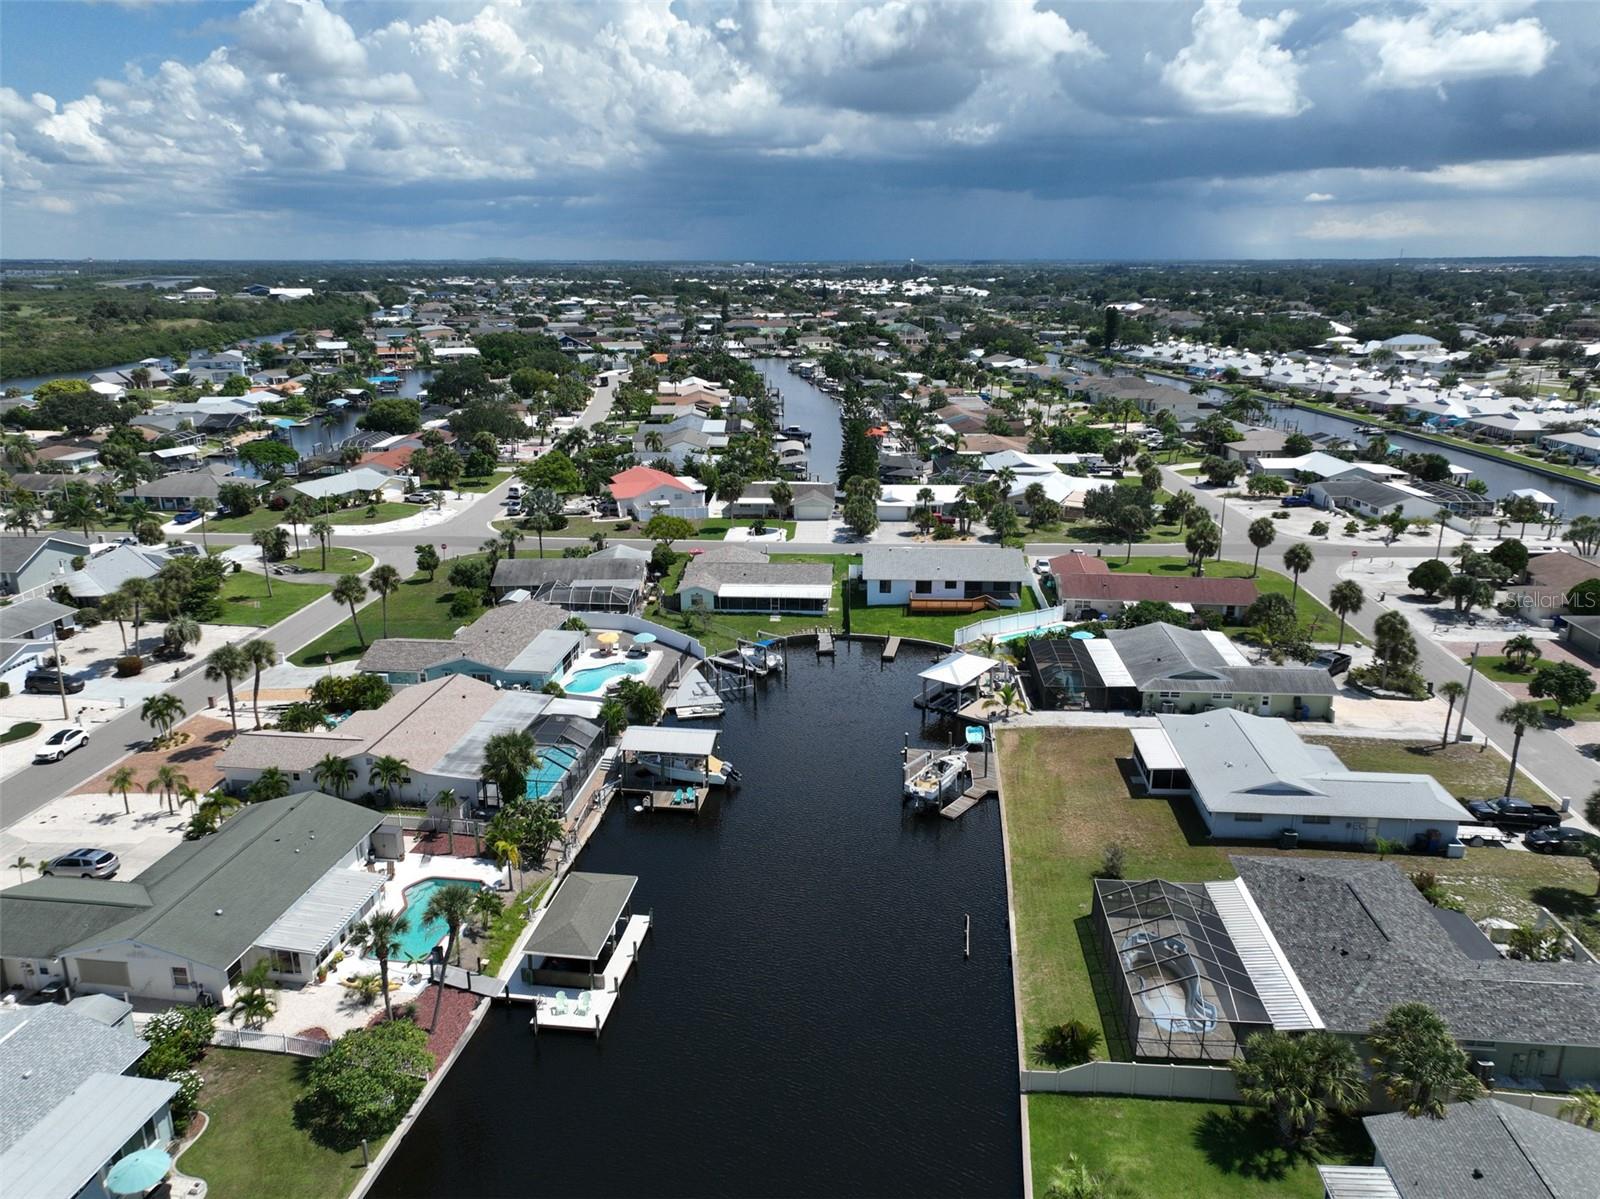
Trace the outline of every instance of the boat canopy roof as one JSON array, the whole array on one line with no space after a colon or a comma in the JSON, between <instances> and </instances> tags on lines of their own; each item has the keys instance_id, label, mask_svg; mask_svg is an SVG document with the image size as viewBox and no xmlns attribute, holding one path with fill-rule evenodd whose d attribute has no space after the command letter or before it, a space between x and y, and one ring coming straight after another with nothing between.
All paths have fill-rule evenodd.
<instances>
[{"instance_id":1,"label":"boat canopy roof","mask_svg":"<svg viewBox=\"0 0 1600 1199\"><path fill-rule=\"evenodd\" d=\"M966 686L1000 665L996 659L958 651L946 657L920 673L920 678L956 687Z\"/></svg>"},{"instance_id":2,"label":"boat canopy roof","mask_svg":"<svg viewBox=\"0 0 1600 1199\"><path fill-rule=\"evenodd\" d=\"M625 730L619 742L619 750L624 753L655 753L699 757L710 756L714 751L719 732L715 729L696 729L672 727L634 725Z\"/></svg>"}]
</instances>

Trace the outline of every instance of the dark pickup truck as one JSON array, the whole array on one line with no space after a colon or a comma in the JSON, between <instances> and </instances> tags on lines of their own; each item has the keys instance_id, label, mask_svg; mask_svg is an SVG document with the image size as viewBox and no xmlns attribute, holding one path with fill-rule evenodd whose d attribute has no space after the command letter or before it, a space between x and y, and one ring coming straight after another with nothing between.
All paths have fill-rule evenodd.
<instances>
[{"instance_id":1,"label":"dark pickup truck","mask_svg":"<svg viewBox=\"0 0 1600 1199\"><path fill-rule=\"evenodd\" d=\"M1508 797L1502 797L1494 800L1466 801L1465 806L1478 822L1509 830L1524 830L1558 827L1561 823L1561 814L1554 809Z\"/></svg>"}]
</instances>

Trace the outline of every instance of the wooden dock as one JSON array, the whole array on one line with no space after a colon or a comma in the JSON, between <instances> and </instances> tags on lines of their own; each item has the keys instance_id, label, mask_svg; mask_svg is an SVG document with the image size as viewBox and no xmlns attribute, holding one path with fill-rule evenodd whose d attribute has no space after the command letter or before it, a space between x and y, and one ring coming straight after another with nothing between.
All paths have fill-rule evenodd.
<instances>
[{"instance_id":1,"label":"wooden dock","mask_svg":"<svg viewBox=\"0 0 1600 1199\"><path fill-rule=\"evenodd\" d=\"M998 778L992 774L983 774L983 750L969 750L968 756L969 764L973 772L969 785L962 794L940 810L940 814L948 819L957 819L979 803L998 792ZM991 750L989 761L992 771L997 765Z\"/></svg>"},{"instance_id":2,"label":"wooden dock","mask_svg":"<svg viewBox=\"0 0 1600 1199\"><path fill-rule=\"evenodd\" d=\"M887 640L883 648L881 661L886 662L894 662L900 646L901 640L900 636L890 636Z\"/></svg>"},{"instance_id":3,"label":"wooden dock","mask_svg":"<svg viewBox=\"0 0 1600 1199\"><path fill-rule=\"evenodd\" d=\"M835 651L834 637L832 631L828 629L818 629L817 634L817 640L816 651L819 656L826 655L833 655Z\"/></svg>"}]
</instances>

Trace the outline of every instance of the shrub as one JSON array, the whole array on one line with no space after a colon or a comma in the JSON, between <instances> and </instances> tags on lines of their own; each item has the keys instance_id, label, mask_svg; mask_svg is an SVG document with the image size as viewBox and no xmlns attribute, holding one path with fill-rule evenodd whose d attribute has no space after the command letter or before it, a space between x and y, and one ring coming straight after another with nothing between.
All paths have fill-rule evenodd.
<instances>
[{"instance_id":1,"label":"shrub","mask_svg":"<svg viewBox=\"0 0 1600 1199\"><path fill-rule=\"evenodd\" d=\"M475 595L464 591L457 591L453 593L449 609L449 615L454 619L466 619L472 617L477 611L479 606Z\"/></svg>"},{"instance_id":2,"label":"shrub","mask_svg":"<svg viewBox=\"0 0 1600 1199\"><path fill-rule=\"evenodd\" d=\"M180 1132L187 1127L196 1110L202 1083L201 1075L189 1067L207 1052L214 1031L216 1014L214 1009L184 1006L171 1009L152 1017L146 1024L141 1034L150 1047L137 1063L137 1071L141 1077L171 1081L179 1084L179 1090L170 1101L175 1126Z\"/></svg>"},{"instance_id":3,"label":"shrub","mask_svg":"<svg viewBox=\"0 0 1600 1199\"><path fill-rule=\"evenodd\" d=\"M308 1068L306 1086L295 1107L296 1119L319 1143L340 1151L352 1149L364 1139L380 1137L392 1131L421 1092L436 1061L427 1048L427 1032L407 1020L393 1020L343 1034L329 1052Z\"/></svg>"},{"instance_id":4,"label":"shrub","mask_svg":"<svg viewBox=\"0 0 1600 1199\"><path fill-rule=\"evenodd\" d=\"M1330 527L1328 522L1319 520L1314 522L1309 529L1312 536L1327 537L1330 531Z\"/></svg>"},{"instance_id":5,"label":"shrub","mask_svg":"<svg viewBox=\"0 0 1600 1199\"><path fill-rule=\"evenodd\" d=\"M1123 878L1126 862L1126 851L1120 843L1114 842L1104 848L1101 865L1095 877L1106 879L1119 880Z\"/></svg>"},{"instance_id":6,"label":"shrub","mask_svg":"<svg viewBox=\"0 0 1600 1199\"><path fill-rule=\"evenodd\" d=\"M115 666L115 677L128 677L140 674L143 668L143 662L141 657L137 655L128 655L117 659Z\"/></svg>"},{"instance_id":7,"label":"shrub","mask_svg":"<svg viewBox=\"0 0 1600 1199\"><path fill-rule=\"evenodd\" d=\"M1099 1030L1076 1018L1046 1029L1038 1049L1040 1057L1051 1064L1060 1067L1068 1067L1082 1064L1092 1060L1102 1041L1102 1036Z\"/></svg>"},{"instance_id":8,"label":"shrub","mask_svg":"<svg viewBox=\"0 0 1600 1199\"><path fill-rule=\"evenodd\" d=\"M933 531L933 540L940 541L955 539L958 535L956 528L953 526L940 523L934 526Z\"/></svg>"},{"instance_id":9,"label":"shrub","mask_svg":"<svg viewBox=\"0 0 1600 1199\"><path fill-rule=\"evenodd\" d=\"M97 608L91 606L85 606L76 609L74 619L77 626L84 629L95 628L103 622Z\"/></svg>"}]
</instances>

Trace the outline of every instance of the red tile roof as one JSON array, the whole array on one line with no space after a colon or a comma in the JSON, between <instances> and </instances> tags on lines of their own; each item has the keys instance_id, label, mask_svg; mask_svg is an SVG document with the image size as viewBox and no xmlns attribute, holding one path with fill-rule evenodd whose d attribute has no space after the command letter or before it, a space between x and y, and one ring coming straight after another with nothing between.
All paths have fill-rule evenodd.
<instances>
[{"instance_id":1,"label":"red tile roof","mask_svg":"<svg viewBox=\"0 0 1600 1199\"><path fill-rule=\"evenodd\" d=\"M383 467L398 471L406 468L417 447L402 447L383 451L366 453L358 461L358 466Z\"/></svg>"},{"instance_id":2,"label":"red tile roof","mask_svg":"<svg viewBox=\"0 0 1600 1199\"><path fill-rule=\"evenodd\" d=\"M615 500L625 501L663 486L692 493L692 488L668 473L646 466L635 466L612 477L609 490Z\"/></svg>"},{"instance_id":3,"label":"red tile roof","mask_svg":"<svg viewBox=\"0 0 1600 1199\"><path fill-rule=\"evenodd\" d=\"M1051 559L1050 565L1058 581L1058 591L1062 599L1095 601L1187 603L1208 606L1249 606L1258 596L1257 586L1247 578L1196 578L1189 576L1166 577L1143 574L1111 574L1106 563L1101 558L1070 554Z\"/></svg>"}]
</instances>

